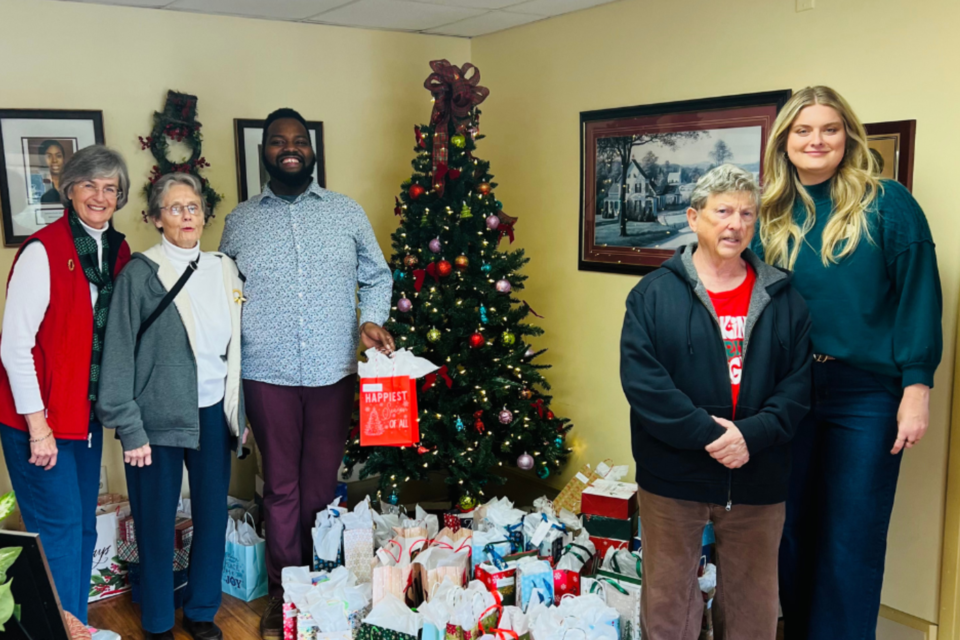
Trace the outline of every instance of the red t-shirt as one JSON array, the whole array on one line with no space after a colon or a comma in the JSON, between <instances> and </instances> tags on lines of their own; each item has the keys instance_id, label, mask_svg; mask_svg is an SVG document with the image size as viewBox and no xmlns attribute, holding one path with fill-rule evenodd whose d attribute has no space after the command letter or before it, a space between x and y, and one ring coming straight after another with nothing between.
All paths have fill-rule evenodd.
<instances>
[{"instance_id":1,"label":"red t-shirt","mask_svg":"<svg viewBox=\"0 0 960 640\"><path fill-rule=\"evenodd\" d=\"M742 351L746 319L748 314L752 292L756 277L754 270L748 265L747 270L747 275L743 283L733 290L719 293L708 292L719 320L727 356L734 412L736 410L742 373Z\"/></svg>"}]
</instances>

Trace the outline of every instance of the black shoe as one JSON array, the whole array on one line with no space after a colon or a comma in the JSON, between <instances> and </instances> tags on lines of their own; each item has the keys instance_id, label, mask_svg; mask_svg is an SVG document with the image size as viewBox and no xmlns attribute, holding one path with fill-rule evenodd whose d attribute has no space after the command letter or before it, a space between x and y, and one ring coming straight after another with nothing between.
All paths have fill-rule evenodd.
<instances>
[{"instance_id":1,"label":"black shoe","mask_svg":"<svg viewBox=\"0 0 960 640\"><path fill-rule=\"evenodd\" d=\"M202 621L192 621L184 615L183 622L183 627L185 631L191 635L194 640L223 640L223 635L221 631L214 622Z\"/></svg>"},{"instance_id":2,"label":"black shoe","mask_svg":"<svg viewBox=\"0 0 960 640\"><path fill-rule=\"evenodd\" d=\"M269 603L262 616L260 626L260 632L263 640L281 640L283 636L283 611L282 613L283 599L271 598Z\"/></svg>"},{"instance_id":3,"label":"black shoe","mask_svg":"<svg viewBox=\"0 0 960 640\"><path fill-rule=\"evenodd\" d=\"M162 633L153 633L144 631L144 640L174 640L173 629Z\"/></svg>"}]
</instances>

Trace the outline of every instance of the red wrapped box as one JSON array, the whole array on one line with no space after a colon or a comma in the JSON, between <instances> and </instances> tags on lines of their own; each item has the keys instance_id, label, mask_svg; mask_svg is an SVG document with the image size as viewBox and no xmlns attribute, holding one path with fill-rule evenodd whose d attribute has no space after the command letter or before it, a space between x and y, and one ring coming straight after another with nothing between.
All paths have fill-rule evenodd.
<instances>
[{"instance_id":1,"label":"red wrapped box","mask_svg":"<svg viewBox=\"0 0 960 640\"><path fill-rule=\"evenodd\" d=\"M558 606L563 596L568 595L580 596L581 592L580 573L570 570L554 570L554 604Z\"/></svg>"},{"instance_id":2,"label":"red wrapped box","mask_svg":"<svg viewBox=\"0 0 960 640\"><path fill-rule=\"evenodd\" d=\"M444 527L449 528L453 534L461 529L461 520L458 513L454 512L448 512L443 514L444 522Z\"/></svg>"},{"instance_id":3,"label":"red wrapped box","mask_svg":"<svg viewBox=\"0 0 960 640\"><path fill-rule=\"evenodd\" d=\"M591 571L588 571L585 567L582 571L583 575L588 575L599 568L609 548L626 549L630 549L630 543L627 541L596 537L591 536L590 539L596 548L596 554L589 564Z\"/></svg>"},{"instance_id":4,"label":"red wrapped box","mask_svg":"<svg viewBox=\"0 0 960 640\"><path fill-rule=\"evenodd\" d=\"M602 480L598 480L592 485L583 490L581 501L581 513L602 516L622 520L630 520L638 510L637 492L638 488L635 483L625 483Z\"/></svg>"}]
</instances>

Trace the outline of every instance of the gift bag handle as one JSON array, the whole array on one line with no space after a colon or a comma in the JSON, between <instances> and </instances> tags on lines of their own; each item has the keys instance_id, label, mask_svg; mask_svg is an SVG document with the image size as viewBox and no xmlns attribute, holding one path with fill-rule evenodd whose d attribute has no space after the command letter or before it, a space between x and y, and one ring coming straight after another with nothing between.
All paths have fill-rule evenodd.
<instances>
[{"instance_id":1,"label":"gift bag handle","mask_svg":"<svg viewBox=\"0 0 960 640\"><path fill-rule=\"evenodd\" d=\"M381 549L392 559L399 565L402 554L403 549L401 545L395 540L391 538ZM391 543L401 548L399 553L396 557L389 551L388 547Z\"/></svg>"},{"instance_id":2,"label":"gift bag handle","mask_svg":"<svg viewBox=\"0 0 960 640\"><path fill-rule=\"evenodd\" d=\"M584 640L588 637L586 631L578 627L568 627L564 632L560 639L561 640L565 640L567 634L571 631L578 631L582 633L584 637Z\"/></svg>"}]
</instances>

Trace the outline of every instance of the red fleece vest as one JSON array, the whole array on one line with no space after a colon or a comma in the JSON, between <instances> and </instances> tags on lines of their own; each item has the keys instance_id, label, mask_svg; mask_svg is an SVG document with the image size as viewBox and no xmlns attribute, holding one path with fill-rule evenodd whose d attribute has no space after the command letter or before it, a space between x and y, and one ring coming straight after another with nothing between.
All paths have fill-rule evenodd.
<instances>
[{"instance_id":1,"label":"red fleece vest","mask_svg":"<svg viewBox=\"0 0 960 640\"><path fill-rule=\"evenodd\" d=\"M36 337L36 344L32 351L42 399L47 412L47 421L57 439L82 440L88 437L91 405L88 398L93 330L93 316L89 284L82 270L67 216L66 215L31 236L23 246L34 240L41 242L46 250L50 267L50 302ZM24 417L18 414L5 368L0 365L0 423L25 431L27 427ZM114 269L114 279L130 259L129 245L123 240Z\"/></svg>"}]
</instances>

